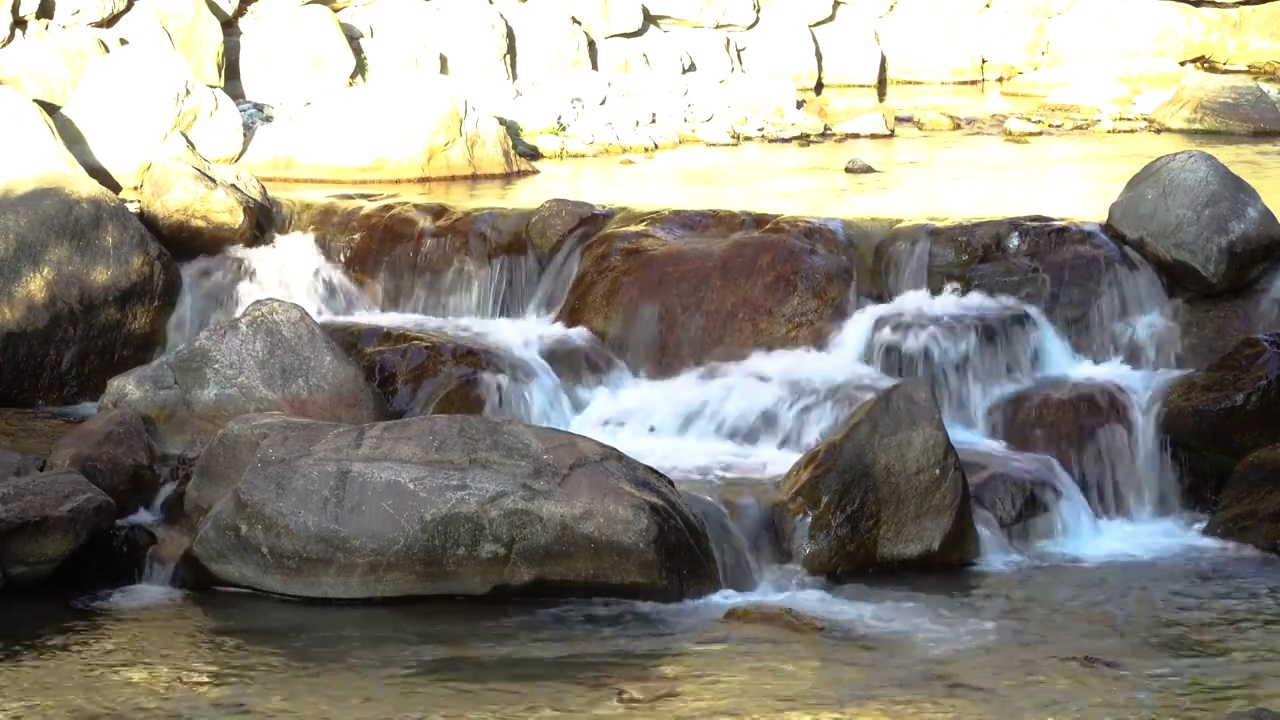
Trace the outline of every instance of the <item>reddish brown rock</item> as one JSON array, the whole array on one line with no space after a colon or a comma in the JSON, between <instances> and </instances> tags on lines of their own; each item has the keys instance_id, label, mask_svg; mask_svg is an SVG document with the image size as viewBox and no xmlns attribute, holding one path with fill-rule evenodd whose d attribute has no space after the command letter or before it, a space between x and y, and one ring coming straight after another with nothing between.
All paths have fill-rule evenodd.
<instances>
[{"instance_id":1,"label":"reddish brown rock","mask_svg":"<svg viewBox=\"0 0 1280 720\"><path fill-rule=\"evenodd\" d=\"M1280 554L1280 445L1274 445L1251 454L1236 466L1223 491L1218 509L1212 516L1204 531L1210 535L1249 544L1265 551Z\"/></svg>"},{"instance_id":2,"label":"reddish brown rock","mask_svg":"<svg viewBox=\"0 0 1280 720\"><path fill-rule=\"evenodd\" d=\"M155 467L155 448L148 432L147 421L140 414L127 410L116 410L97 415L62 437L54 446L48 462L50 470L69 469L79 473L110 497L122 515L128 515L152 499L159 488L159 481Z\"/></svg>"}]
</instances>

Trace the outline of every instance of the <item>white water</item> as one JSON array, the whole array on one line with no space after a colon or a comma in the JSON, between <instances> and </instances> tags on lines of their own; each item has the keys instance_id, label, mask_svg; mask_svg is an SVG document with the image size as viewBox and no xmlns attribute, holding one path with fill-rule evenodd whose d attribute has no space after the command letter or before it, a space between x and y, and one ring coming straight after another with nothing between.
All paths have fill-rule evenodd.
<instances>
[{"instance_id":1,"label":"white water","mask_svg":"<svg viewBox=\"0 0 1280 720\"><path fill-rule=\"evenodd\" d=\"M1096 520L1078 486L1055 461L1048 479L1060 493L1035 543L1017 546L983 523L983 568L996 572L1035 563L1091 563L1158 558L1189 552L1220 551L1226 544L1203 537L1188 519L1168 515L1160 502L1176 493L1172 468L1154 428L1163 385L1177 372L1136 369L1117 359L1099 363L1079 356L1036 307L1025 307L1011 298L948 290L935 296L922 289L905 291L889 303L861 308L821 347L760 352L740 361L699 367L666 379L645 379L620 368L587 386L563 382L543 356L552 344L602 353L598 341L583 328L567 328L548 319L564 294L565 272L549 272L532 292L522 286L520 295L531 299L524 317L437 317L410 311L417 308L379 307L339 267L326 261L308 235L291 233L264 248L232 250L226 257L200 259L185 268L183 295L171 325L171 344L183 341L207 325L234 317L255 300L271 297L300 304L318 319L349 319L392 326L441 329L476 338L510 355L518 371L492 380L502 387L502 403L490 411L591 436L658 468L677 479L777 478L863 399L896 381L879 370L888 366L933 378L954 445L1008 453L1002 442L989 436L987 408L1006 394L1048 377L1108 381L1126 392L1134 431L1127 449L1139 478L1125 478L1131 518ZM721 594L706 603L734 603L748 599L789 605L828 616L846 614L875 626L879 612L816 590L808 579L773 580L751 595ZM1135 304L1104 299L1110 331L1144 346L1137 363L1152 368L1170 336L1162 302L1141 304L1139 317L1116 311ZM476 304L448 300L459 293L502 294L501 287L462 288L452 281L442 288L414 287L416 307L465 308ZM919 272L899 268L905 278Z\"/></svg>"}]
</instances>

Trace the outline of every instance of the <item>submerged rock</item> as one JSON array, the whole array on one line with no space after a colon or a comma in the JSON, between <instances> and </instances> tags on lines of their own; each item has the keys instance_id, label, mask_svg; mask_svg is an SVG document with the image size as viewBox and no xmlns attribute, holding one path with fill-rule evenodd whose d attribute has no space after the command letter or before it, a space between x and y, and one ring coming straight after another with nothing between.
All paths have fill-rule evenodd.
<instances>
[{"instance_id":1,"label":"submerged rock","mask_svg":"<svg viewBox=\"0 0 1280 720\"><path fill-rule=\"evenodd\" d=\"M186 344L149 363L112 379L99 402L102 410L125 408L152 419L156 425L156 440L163 452L172 456L203 445L231 420L243 414L277 411L320 420L359 423L385 418L385 407L365 381L363 373L300 306L275 300L265 300L254 303L232 322L207 328Z\"/></svg>"},{"instance_id":2,"label":"submerged rock","mask_svg":"<svg viewBox=\"0 0 1280 720\"><path fill-rule=\"evenodd\" d=\"M1236 466L1224 488L1218 506L1203 531L1209 535L1248 544L1268 552L1280 554L1280 445L1274 445L1251 454Z\"/></svg>"},{"instance_id":3,"label":"submerged rock","mask_svg":"<svg viewBox=\"0 0 1280 720\"><path fill-rule=\"evenodd\" d=\"M722 621L731 623L769 626L801 634L816 634L826 630L826 625L817 619L789 607L754 604L734 607L725 612Z\"/></svg>"},{"instance_id":4,"label":"submerged rock","mask_svg":"<svg viewBox=\"0 0 1280 720\"><path fill-rule=\"evenodd\" d=\"M188 522L196 529L190 555L216 582L291 596L327 599L363 599L440 595L603 596L666 600L697 597L720 589L714 552L705 527L684 503L669 478L589 438L509 421L468 416L432 416L350 427L271 414L242 417L226 427L198 462L184 499Z\"/></svg>"},{"instance_id":5,"label":"submerged rock","mask_svg":"<svg viewBox=\"0 0 1280 720\"><path fill-rule=\"evenodd\" d=\"M93 534L112 526L117 510L108 496L73 471L59 471L0 479L0 588L29 586L41 583L51 577L61 563L88 541Z\"/></svg>"},{"instance_id":6,"label":"submerged rock","mask_svg":"<svg viewBox=\"0 0 1280 720\"><path fill-rule=\"evenodd\" d=\"M1186 375L1171 384L1165 398L1162 429L1188 466L1184 470L1185 491L1200 505L1212 507L1235 465L1255 452L1280 443L1280 332L1241 339L1230 351L1201 371Z\"/></svg>"},{"instance_id":7,"label":"submerged rock","mask_svg":"<svg viewBox=\"0 0 1280 720\"><path fill-rule=\"evenodd\" d=\"M807 538L798 538L798 558L809 573L837 577L900 566L961 567L976 561L979 550L968 485L958 457L945 430L937 405L927 384L905 380L862 404L824 441L801 457L782 480L782 513L791 521L807 526Z\"/></svg>"},{"instance_id":8,"label":"submerged rock","mask_svg":"<svg viewBox=\"0 0 1280 720\"><path fill-rule=\"evenodd\" d=\"M1131 179L1109 210L1107 229L1149 261L1172 283L1190 295L1217 295L1246 289L1261 277L1280 255L1280 223L1252 186L1208 153L1195 149L1167 155L1150 162Z\"/></svg>"},{"instance_id":9,"label":"submerged rock","mask_svg":"<svg viewBox=\"0 0 1280 720\"><path fill-rule=\"evenodd\" d=\"M1057 460L1076 482L1096 514L1106 517L1124 517L1131 512L1130 502L1137 490L1136 422L1129 399L1123 389L1114 384L1050 378L1001 398L988 409L988 422L993 434L1016 450L1047 455Z\"/></svg>"},{"instance_id":10,"label":"submerged rock","mask_svg":"<svg viewBox=\"0 0 1280 720\"><path fill-rule=\"evenodd\" d=\"M850 288L855 276L853 265L841 253L845 241L839 230L818 221L718 210L620 214L604 231L584 243L580 267L557 319L569 325L587 327L632 368L656 376L670 376L686 368L716 361L739 360L756 350L812 345L824 339L846 312Z\"/></svg>"},{"instance_id":11,"label":"submerged rock","mask_svg":"<svg viewBox=\"0 0 1280 720\"><path fill-rule=\"evenodd\" d=\"M111 498L121 515L129 515L151 500L159 489L159 479L154 466L155 460L154 445L148 433L147 420L137 413L127 410L115 410L99 414L72 429L55 444L48 461L49 470L69 469L80 474Z\"/></svg>"}]
</instances>

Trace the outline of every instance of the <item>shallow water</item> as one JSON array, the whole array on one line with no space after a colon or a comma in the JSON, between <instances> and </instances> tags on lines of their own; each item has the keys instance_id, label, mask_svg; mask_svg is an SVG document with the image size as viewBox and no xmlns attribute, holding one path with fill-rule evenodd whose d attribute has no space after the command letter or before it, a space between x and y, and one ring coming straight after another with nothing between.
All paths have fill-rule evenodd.
<instances>
[{"instance_id":1,"label":"shallow water","mask_svg":"<svg viewBox=\"0 0 1280 720\"><path fill-rule=\"evenodd\" d=\"M1152 159L1190 148L1211 152L1250 183L1272 207L1280 207L1280 142L1173 134L1095 135L1087 132L1031 139L1028 145L1007 143L1000 138L952 133L927 135L904 129L896 139L815 144L806 148L787 144L749 143L733 148L686 146L625 163L618 157L538 162L540 174L523 178L432 185L354 186L347 191L428 195L431 199L463 206L532 207L554 197L643 208L718 208L844 218L966 219L1037 214L1069 219L1101 221L1129 178ZM851 157L859 157L882 172L870 175L845 175L842 168ZM333 187L272 186L273 193L328 194Z\"/></svg>"},{"instance_id":2,"label":"shallow water","mask_svg":"<svg viewBox=\"0 0 1280 720\"><path fill-rule=\"evenodd\" d=\"M1041 566L1010 571L976 570L951 577L844 586L831 595L815 590L753 595L815 614L829 627L818 637L719 621L726 607L746 599L733 593L675 606L588 602L557 607L431 604L373 607L329 607L277 601L245 594L175 597L169 602L131 609L127 590L103 606L78 609L46 598L0 601L0 717L263 718L771 717L948 718L1218 718L1228 710L1280 702L1280 561L1237 550L1184 550L1176 557L1158 560Z\"/></svg>"}]
</instances>

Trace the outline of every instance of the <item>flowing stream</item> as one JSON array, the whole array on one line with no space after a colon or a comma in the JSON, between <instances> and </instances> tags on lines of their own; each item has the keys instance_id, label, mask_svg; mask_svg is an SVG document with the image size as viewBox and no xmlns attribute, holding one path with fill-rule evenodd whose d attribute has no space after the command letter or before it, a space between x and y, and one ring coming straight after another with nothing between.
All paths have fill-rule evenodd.
<instances>
[{"instance_id":1,"label":"flowing stream","mask_svg":"<svg viewBox=\"0 0 1280 720\"><path fill-rule=\"evenodd\" d=\"M903 375L921 374L934 382L949 433L961 455L1032 466L1052 489L1049 511L1013 541L977 510L983 552L977 569L949 577L893 577L834 587L762 557L759 587L672 605L614 602L498 605L436 602L368 607L316 606L236 593L190 596L168 587L170 569L152 562L141 584L67 604L18 599L0 605L0 717L584 717L1088 717L1221 717L1230 710L1280 702L1280 562L1198 533L1201 519L1178 511L1175 472L1155 430L1164 386L1179 373L1161 361L1178 335L1162 292L1137 277L1120 280L1094 316L1094 335L1121 338L1130 351L1100 362L1080 356L1039 310L1005 297L918 290L925 253L909 252L898 269L898 294L891 302L860 307L819 347L771 351L654 380L617 366L586 380L561 379L546 358L551 350L597 356L608 353L591 333L552 322L576 258L559 258L541 276L525 267L456 266L445 282L416 288L411 301L384 306L320 253L312 236L294 232L267 246L194 261L184 268L184 291L169 329L171 346L269 296L298 303L316 318L446 330L501 348L519 371L492 378L490 412L592 436L664 471L682 486L730 505L739 525L751 525L753 494L769 486L863 399ZM1108 439L1093 469L1097 493L1087 495L1054 459L1012 451L994 435L988 410L1003 397L1049 379L1108 384L1121 392L1128 433ZM822 637L718 622L728 607L749 603L778 604L803 611L829 625ZM156 525L160 499L127 521Z\"/></svg>"}]
</instances>

